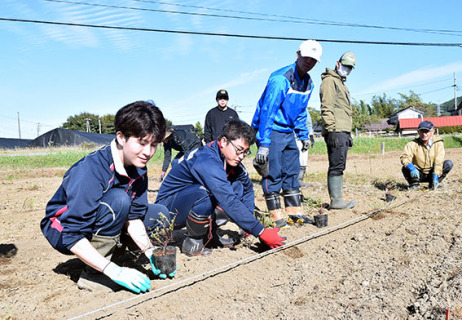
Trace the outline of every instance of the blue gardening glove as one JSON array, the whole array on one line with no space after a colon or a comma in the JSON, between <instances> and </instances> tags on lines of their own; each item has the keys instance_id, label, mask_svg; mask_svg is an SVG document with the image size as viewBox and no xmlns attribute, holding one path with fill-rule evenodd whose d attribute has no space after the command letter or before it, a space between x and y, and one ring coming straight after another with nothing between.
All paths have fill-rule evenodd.
<instances>
[{"instance_id":1,"label":"blue gardening glove","mask_svg":"<svg viewBox=\"0 0 462 320\"><path fill-rule=\"evenodd\" d=\"M162 279L166 279L167 277L167 275L160 272L162 271L156 268L155 263L153 255L152 256L153 249L151 248L152 249L147 249L145 252L146 257L149 259L151 265L152 273ZM172 273L168 274L168 277L172 278L174 277L176 273L176 268Z\"/></svg>"},{"instance_id":2,"label":"blue gardening glove","mask_svg":"<svg viewBox=\"0 0 462 320\"><path fill-rule=\"evenodd\" d=\"M410 171L410 174L413 179L419 179L420 177L419 171L417 169L413 164L412 162L410 163L406 166Z\"/></svg>"},{"instance_id":3,"label":"blue gardening glove","mask_svg":"<svg viewBox=\"0 0 462 320\"><path fill-rule=\"evenodd\" d=\"M331 147L332 148L336 148L338 145L338 138L336 132L328 132L327 135L326 140L327 146Z\"/></svg>"},{"instance_id":4,"label":"blue gardening glove","mask_svg":"<svg viewBox=\"0 0 462 320\"><path fill-rule=\"evenodd\" d=\"M311 148L313 148L315 143L314 135L312 134L309 136L311 144Z\"/></svg>"},{"instance_id":5,"label":"blue gardening glove","mask_svg":"<svg viewBox=\"0 0 462 320\"><path fill-rule=\"evenodd\" d=\"M310 140L306 139L308 140L301 140L302 144L302 146L301 151L304 152L308 150L310 146Z\"/></svg>"},{"instance_id":6,"label":"blue gardening glove","mask_svg":"<svg viewBox=\"0 0 462 320\"><path fill-rule=\"evenodd\" d=\"M437 174L433 174L432 177L432 184L433 190L436 190L438 188L439 184L439 176Z\"/></svg>"},{"instance_id":7,"label":"blue gardening glove","mask_svg":"<svg viewBox=\"0 0 462 320\"><path fill-rule=\"evenodd\" d=\"M260 146L258 150L258 152L255 159L258 164L265 164L268 160L269 151L269 147Z\"/></svg>"},{"instance_id":8,"label":"blue gardening glove","mask_svg":"<svg viewBox=\"0 0 462 320\"><path fill-rule=\"evenodd\" d=\"M151 284L150 279L142 273L132 268L120 267L111 261L104 269L103 273L107 276L113 281L118 284L137 293L149 291Z\"/></svg>"}]
</instances>

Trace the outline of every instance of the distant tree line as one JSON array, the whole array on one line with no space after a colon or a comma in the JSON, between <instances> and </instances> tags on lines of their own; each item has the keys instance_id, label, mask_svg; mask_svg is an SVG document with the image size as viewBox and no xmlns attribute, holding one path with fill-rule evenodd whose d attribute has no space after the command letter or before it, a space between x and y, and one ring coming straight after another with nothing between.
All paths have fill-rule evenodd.
<instances>
[{"instance_id":1,"label":"distant tree line","mask_svg":"<svg viewBox=\"0 0 462 320\"><path fill-rule=\"evenodd\" d=\"M400 98L398 99L388 97L385 93L381 95L377 95L373 96L369 104L362 100L353 102L353 129L361 129L364 125L368 125L377 123L381 123L383 119L389 118L394 112L412 106L417 110L422 111L425 117L433 117L437 116L437 105L433 103L427 103L423 102L420 96L411 90L408 95L401 93L399 93ZM322 125L321 115L320 111L309 107L309 111L313 122L313 124ZM440 106L441 115L450 115L448 111L449 110L454 108L454 101L448 101Z\"/></svg>"},{"instance_id":2,"label":"distant tree line","mask_svg":"<svg viewBox=\"0 0 462 320\"><path fill-rule=\"evenodd\" d=\"M85 112L76 115L70 116L67 119L62 125L61 128L78 131L87 131L87 122L90 128L90 132L96 133L100 133L100 121L101 123L101 134L115 134L114 121L115 115L109 114L103 116L99 116L95 114ZM172 123L170 120L166 119L167 123L167 127L172 125Z\"/></svg>"},{"instance_id":3,"label":"distant tree line","mask_svg":"<svg viewBox=\"0 0 462 320\"><path fill-rule=\"evenodd\" d=\"M399 92L400 98L397 99L389 97L385 94L373 96L369 104L362 100L353 102L353 129L361 129L365 125L380 123L382 119L389 118L391 114L397 111L411 106L424 113L424 117L433 117L437 115L436 110L436 104L423 102L420 96L411 90L408 95ZM87 120L89 124L90 132L98 133L100 129L99 120L101 123L101 133L106 134L115 134L114 123L114 119L115 115L108 114L103 116L99 116L95 114L85 112L67 118L66 122L63 123L62 128L71 130L82 131L87 131ZM308 110L312 119L313 125L322 125L321 112L309 106ZM440 105L441 115L450 115L448 110L454 109L454 100L450 100ZM203 132L203 128L199 120L195 125L196 133L200 136ZM172 126L173 122L167 119L167 126ZM462 97L458 97L458 101L462 101Z\"/></svg>"}]
</instances>

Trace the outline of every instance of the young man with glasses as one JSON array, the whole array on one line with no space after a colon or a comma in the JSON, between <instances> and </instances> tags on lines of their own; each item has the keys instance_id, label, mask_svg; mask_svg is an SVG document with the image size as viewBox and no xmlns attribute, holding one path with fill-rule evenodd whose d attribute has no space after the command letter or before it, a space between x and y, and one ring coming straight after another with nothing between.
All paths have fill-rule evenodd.
<instances>
[{"instance_id":1,"label":"young man with glasses","mask_svg":"<svg viewBox=\"0 0 462 320\"><path fill-rule=\"evenodd\" d=\"M218 228L227 223L230 219L246 232L260 238L262 242L271 248L283 245L283 239L278 234L278 228L272 229L266 229L253 214L254 208L254 192L252 183L242 162L246 156L250 154L250 146L255 142L255 134L253 129L243 121L233 120L225 124L221 137L216 141L210 143L183 156L172 169L163 182L159 190L156 203L165 205L172 213L176 214L175 225L179 228L186 227L187 233L182 245L182 252L189 256L204 255L212 253L209 247L229 247L234 244L234 240L221 237L218 233Z\"/></svg>"}]
</instances>

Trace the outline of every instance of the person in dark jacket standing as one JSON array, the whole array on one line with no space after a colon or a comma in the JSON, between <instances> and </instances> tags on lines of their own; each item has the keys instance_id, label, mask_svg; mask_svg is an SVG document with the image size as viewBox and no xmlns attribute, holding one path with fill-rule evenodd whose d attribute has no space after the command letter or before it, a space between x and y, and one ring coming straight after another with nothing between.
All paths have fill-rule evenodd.
<instances>
[{"instance_id":1,"label":"person in dark jacket standing","mask_svg":"<svg viewBox=\"0 0 462 320\"><path fill-rule=\"evenodd\" d=\"M302 151L308 150L310 142L308 129L306 125L307 119L307 107L314 85L312 79L308 73L320 61L322 53L322 46L316 40L306 40L300 45L295 63L282 68L272 73L269 78L265 89L258 103L251 125L257 132L257 137L258 152L255 159L257 166L269 165L269 172L262 177L261 183L270 215L277 226L282 228L288 226L288 216L292 216L297 220L308 221L301 205L301 195L298 178L300 171L299 152L296 142L296 138L302 142ZM282 209L280 199L280 190L284 196L285 213Z\"/></svg>"},{"instance_id":2,"label":"person in dark jacket standing","mask_svg":"<svg viewBox=\"0 0 462 320\"><path fill-rule=\"evenodd\" d=\"M222 132L225 123L231 120L240 120L236 111L228 107L229 96L226 90L222 89L217 92L216 97L217 105L214 109L209 110L206 116L204 124L204 140L206 144L219 138Z\"/></svg>"},{"instance_id":3,"label":"person in dark jacket standing","mask_svg":"<svg viewBox=\"0 0 462 320\"><path fill-rule=\"evenodd\" d=\"M242 162L250 152L249 148L255 139L255 132L248 124L239 120L233 120L226 123L220 138L182 157L165 178L160 188L155 202L164 205L175 215L175 227L186 227L187 233L182 245L182 252L189 256L204 255L212 253L208 246L216 246L227 247L232 246L234 242L219 235L218 228L231 220L246 232L260 238L262 242L271 248L282 246L285 239L278 235L278 228L266 229L253 214L255 206L253 185Z\"/></svg>"},{"instance_id":4,"label":"person in dark jacket standing","mask_svg":"<svg viewBox=\"0 0 462 320\"><path fill-rule=\"evenodd\" d=\"M323 129L322 134L325 140L327 147L329 164L328 173L328 190L330 198L330 209L343 209L355 207L356 201L347 202L343 200L343 173L346 167L347 154L349 148L353 147L353 141L351 136L352 124L352 117L353 113L349 91L345 84L347 77L355 66L356 62L356 56L351 52L345 52L336 63L335 70L327 68L325 72L321 74L322 82L320 90L321 109L321 113L323 124Z\"/></svg>"},{"instance_id":5,"label":"person in dark jacket standing","mask_svg":"<svg viewBox=\"0 0 462 320\"><path fill-rule=\"evenodd\" d=\"M178 130L170 127L167 131L165 138L163 142L164 152L164 158L162 168L162 172L160 178L161 183L165 177L166 173L171 162L172 149L177 150L178 152L173 161L172 166L185 154L198 147L203 146L198 136L188 130Z\"/></svg>"},{"instance_id":6,"label":"person in dark jacket standing","mask_svg":"<svg viewBox=\"0 0 462 320\"><path fill-rule=\"evenodd\" d=\"M151 281L145 274L133 268L121 267L114 263L112 255L122 240L121 235L128 234L131 240L125 244L136 244L150 261L153 273L165 278L156 267L152 258L153 247L147 233L160 225L159 219L161 213L168 217L170 212L164 206L149 204L147 196L148 181L146 164L154 154L158 144L164 138L166 123L161 111L151 102L138 101L121 108L115 116L116 137L110 144L88 155L73 165L65 174L61 185L46 206L46 214L40 224L42 232L54 249L64 254L74 254L88 266L81 273L77 284L80 289L92 290L116 290L124 287L137 293L149 290ZM175 272L167 276L173 277Z\"/></svg>"}]
</instances>

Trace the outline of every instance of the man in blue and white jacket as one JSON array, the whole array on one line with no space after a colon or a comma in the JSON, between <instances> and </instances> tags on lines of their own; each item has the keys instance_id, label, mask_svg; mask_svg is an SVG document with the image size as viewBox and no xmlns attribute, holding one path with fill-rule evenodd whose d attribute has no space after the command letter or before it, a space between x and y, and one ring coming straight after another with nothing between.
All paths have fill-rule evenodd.
<instances>
[{"instance_id":1,"label":"man in blue and white jacket","mask_svg":"<svg viewBox=\"0 0 462 320\"><path fill-rule=\"evenodd\" d=\"M187 234L182 246L182 252L189 256L211 254L209 244L225 247L233 245L233 241L220 237L218 233L218 227L225 224L230 219L246 232L260 238L262 242L272 248L283 245L283 238L278 235L278 229L266 229L253 214L254 208L254 189L247 172L241 162L250 152L249 147L255 140L254 130L245 122L238 120L231 120L225 124L220 138L183 156L167 175L160 188L155 202L166 206L175 217L175 227L187 227Z\"/></svg>"},{"instance_id":2,"label":"man in blue and white jacket","mask_svg":"<svg viewBox=\"0 0 462 320\"><path fill-rule=\"evenodd\" d=\"M280 69L271 74L266 87L259 101L251 124L257 131L257 144L259 148L255 161L260 165L269 164L269 173L262 177L261 183L265 197L266 203L271 216L277 227L287 227L287 215L294 216L298 219L306 220L306 216L303 211L301 205L299 183L297 178L300 170L299 153L294 134L303 144L303 152L309 148L309 133L306 126L307 114L307 107L314 85L308 72L319 62L322 54L322 46L314 40L306 40L301 44L297 53L297 58L296 62ZM280 195L281 188L283 192L286 214L281 210Z\"/></svg>"}]
</instances>

